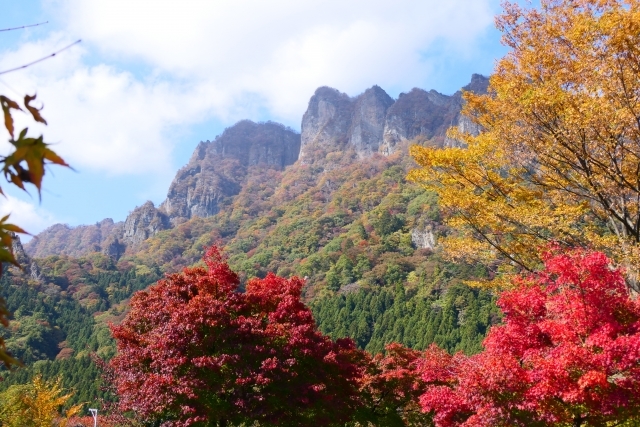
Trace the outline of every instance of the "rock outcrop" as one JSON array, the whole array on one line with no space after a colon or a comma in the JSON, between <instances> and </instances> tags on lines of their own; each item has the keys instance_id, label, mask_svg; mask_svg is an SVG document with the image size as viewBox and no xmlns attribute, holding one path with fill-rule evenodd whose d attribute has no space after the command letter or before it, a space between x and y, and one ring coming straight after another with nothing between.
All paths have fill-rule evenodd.
<instances>
[{"instance_id":1,"label":"rock outcrop","mask_svg":"<svg viewBox=\"0 0 640 427\"><path fill-rule=\"evenodd\" d=\"M273 122L257 123L245 120L227 129L212 142L206 141L199 144L187 165L178 171L169 189L167 199L160 205L160 209L168 216L173 224L177 224L195 216L207 217L218 213L220 200L239 194L241 186L247 175L248 168L259 166L280 169L292 164L297 160L300 149L300 134L282 125Z\"/></svg>"},{"instance_id":2,"label":"rock outcrop","mask_svg":"<svg viewBox=\"0 0 640 427\"><path fill-rule=\"evenodd\" d=\"M407 93L401 94L396 102L383 90L377 86L373 86L357 97L351 98L335 89L324 87L318 88L310 100L308 108L303 117L301 126L302 138L300 157L303 163L315 146L322 145L328 151L353 150L361 160L376 153L389 155L396 151L396 147L401 142L418 138L434 146L459 145L446 137L447 128L458 126L461 130L476 133L480 130L469 119L460 114L463 103L461 90L450 96L441 94L434 90L427 91L416 88ZM469 84L462 89L479 93L486 93L488 82L487 78L478 74L474 74Z\"/></svg>"},{"instance_id":3,"label":"rock outcrop","mask_svg":"<svg viewBox=\"0 0 640 427\"><path fill-rule=\"evenodd\" d=\"M41 283L44 279L38 266L28 255L24 248L18 235L14 233L11 233L12 239L12 251L16 260L22 269L20 274L28 275L30 279ZM21 271L14 266L10 266L16 271Z\"/></svg>"},{"instance_id":4,"label":"rock outcrop","mask_svg":"<svg viewBox=\"0 0 640 427\"><path fill-rule=\"evenodd\" d=\"M481 94L487 93L489 81L488 78L478 74L473 74L470 83L462 88L463 90ZM459 131L463 133L468 133L476 136L482 129L468 117L458 113L455 124ZM444 144L445 147L462 146L462 142L445 137ZM454 96L459 99L460 107L461 109L463 103L462 96L462 92L457 92Z\"/></svg>"},{"instance_id":5,"label":"rock outcrop","mask_svg":"<svg viewBox=\"0 0 640 427\"><path fill-rule=\"evenodd\" d=\"M113 235L106 241L102 248L101 252L110 257L117 260L125 253L126 249L126 245L122 242L120 240L118 236Z\"/></svg>"},{"instance_id":6,"label":"rock outcrop","mask_svg":"<svg viewBox=\"0 0 640 427\"><path fill-rule=\"evenodd\" d=\"M353 102L349 96L335 89L327 87L319 87L309 101L307 110L302 117L301 128L301 142L300 157L304 162L308 147L321 146L326 147L329 151L333 150L337 151L343 149L348 141L348 132L351 126L351 118L353 111Z\"/></svg>"},{"instance_id":7,"label":"rock outcrop","mask_svg":"<svg viewBox=\"0 0 640 427\"><path fill-rule=\"evenodd\" d=\"M310 99L308 108L302 119L301 128L301 148L300 157L304 163L309 151L314 147L321 146L327 151L341 151L347 149L354 149L359 158L365 158L377 152L382 139L385 118L387 111L394 101L384 90L377 86L373 86L357 97L353 98L332 88L326 87L320 87Z\"/></svg>"},{"instance_id":8,"label":"rock outcrop","mask_svg":"<svg viewBox=\"0 0 640 427\"><path fill-rule=\"evenodd\" d=\"M422 228L415 228L411 230L411 236L412 242L416 248L427 249L433 250L437 244L437 238L433 226L429 225Z\"/></svg>"},{"instance_id":9,"label":"rock outcrop","mask_svg":"<svg viewBox=\"0 0 640 427\"><path fill-rule=\"evenodd\" d=\"M145 240L163 230L170 228L171 224L167 215L163 212L155 208L154 204L150 200L141 206L134 209L125 220L122 238L123 243L133 246L138 245ZM116 253L118 252L117 246L119 242L117 238L108 244L106 249Z\"/></svg>"},{"instance_id":10,"label":"rock outcrop","mask_svg":"<svg viewBox=\"0 0 640 427\"><path fill-rule=\"evenodd\" d=\"M429 92L415 88L408 93L401 94L396 102L390 107L385 120L383 140L379 151L385 155L392 154L400 142L420 137L425 140L432 140L435 145L442 145L446 131L450 126L454 125L462 104L457 97L443 95L433 90Z\"/></svg>"},{"instance_id":11,"label":"rock outcrop","mask_svg":"<svg viewBox=\"0 0 640 427\"><path fill-rule=\"evenodd\" d=\"M360 158L368 157L377 152L383 139L385 120L389 108L394 104L394 100L383 90L377 86L373 86L355 99L352 115L351 126L349 130L349 145L353 147Z\"/></svg>"}]
</instances>

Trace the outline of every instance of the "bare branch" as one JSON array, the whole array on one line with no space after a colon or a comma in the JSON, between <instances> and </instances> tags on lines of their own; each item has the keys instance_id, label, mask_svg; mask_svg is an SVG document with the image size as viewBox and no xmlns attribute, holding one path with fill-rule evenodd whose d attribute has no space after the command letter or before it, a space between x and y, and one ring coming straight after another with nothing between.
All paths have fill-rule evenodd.
<instances>
[{"instance_id":1,"label":"bare branch","mask_svg":"<svg viewBox=\"0 0 640 427\"><path fill-rule=\"evenodd\" d=\"M27 25L19 27L10 28L0 29L0 32L10 31L22 29L27 28L34 27L46 24L48 24L48 21L47 21L39 23Z\"/></svg>"},{"instance_id":2,"label":"bare branch","mask_svg":"<svg viewBox=\"0 0 640 427\"><path fill-rule=\"evenodd\" d=\"M51 54L39 59L21 66L14 68L2 71L0 71L0 75L1 75L26 68L30 66L55 56L60 53L81 42L81 40L79 39L73 43Z\"/></svg>"}]
</instances>

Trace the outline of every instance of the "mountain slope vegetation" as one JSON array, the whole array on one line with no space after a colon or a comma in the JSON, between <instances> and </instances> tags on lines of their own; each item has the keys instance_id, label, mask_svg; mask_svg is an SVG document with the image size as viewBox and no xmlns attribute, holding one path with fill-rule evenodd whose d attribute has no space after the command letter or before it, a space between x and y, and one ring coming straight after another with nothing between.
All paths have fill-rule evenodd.
<instances>
[{"instance_id":1,"label":"mountain slope vegetation","mask_svg":"<svg viewBox=\"0 0 640 427\"><path fill-rule=\"evenodd\" d=\"M13 268L2 280L2 292L13 314L11 326L5 333L9 349L25 362L26 367L13 372L4 372L0 389L30 381L39 374L45 381L62 375L63 385L77 391L67 404L111 398L100 387L98 369L90 355L108 359L115 355L115 345L108 329L109 323L119 324L127 313L130 296L168 274L199 263L205 248L216 244L228 258L229 266L239 274L241 288L253 277L264 278L269 271L284 277L297 276L304 279L303 298L311 307L320 331L334 338L351 336L360 348L377 353L394 340L420 350L435 342L451 351L477 352L488 328L500 320L493 293L465 287L464 280L486 277L487 269L478 265L451 264L440 256L437 239L451 231L442 225L436 196L404 178L415 165L408 155L409 144L441 145L445 135L425 128L422 137L417 129L418 139L394 141L392 152L362 154L363 138L351 146L347 137L333 135L333 142L305 139L304 158L291 165L275 167L262 163L243 165L244 177L236 194L220 195L210 216L181 217L122 251L111 251L120 241L108 231L129 230L130 218L122 225L102 221L99 234L90 225L80 230L84 251L44 256L30 260L39 274L28 275ZM48 238L65 240L76 230L58 226L53 234L45 231L27 250L62 247L60 242L47 242ZM145 227L144 216L153 220L168 213L149 204L137 209L136 220ZM413 95L408 93L404 102L427 114L434 108L422 109L409 100ZM455 117L456 103L446 105L449 117ZM241 122L241 126L259 130L260 125ZM218 164L209 160L209 168Z\"/></svg>"}]
</instances>

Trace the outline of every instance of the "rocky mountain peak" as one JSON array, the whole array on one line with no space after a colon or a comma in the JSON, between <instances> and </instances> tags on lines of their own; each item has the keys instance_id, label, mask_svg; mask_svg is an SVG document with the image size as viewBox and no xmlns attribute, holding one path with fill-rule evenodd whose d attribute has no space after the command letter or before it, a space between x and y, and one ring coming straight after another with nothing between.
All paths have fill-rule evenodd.
<instances>
[{"instance_id":1,"label":"rocky mountain peak","mask_svg":"<svg viewBox=\"0 0 640 427\"><path fill-rule=\"evenodd\" d=\"M237 195L250 167L259 166L280 169L292 164L297 160L300 149L300 135L291 129L273 122L257 123L244 119L226 130L213 141L201 142L196 148L188 164L179 170L170 186L166 200L160 205L160 210L168 216L174 225L195 216L206 217L216 214L219 210L219 202L225 198Z\"/></svg>"},{"instance_id":2,"label":"rocky mountain peak","mask_svg":"<svg viewBox=\"0 0 640 427\"><path fill-rule=\"evenodd\" d=\"M348 139L346 136L351 124L351 116L353 108L351 97L335 89L325 86L317 89L309 102L308 108L302 118L301 131L301 146L300 157L304 159L304 151L306 146L313 143L320 144L329 144L338 148L344 145Z\"/></svg>"},{"instance_id":3,"label":"rocky mountain peak","mask_svg":"<svg viewBox=\"0 0 640 427\"><path fill-rule=\"evenodd\" d=\"M489 78L479 74L473 74L470 83L462 88L461 90L473 92L477 94L486 94L489 86ZM481 131L480 127L468 117L458 113L455 125L460 132L476 135ZM463 146L462 142L446 137L445 136L444 146L450 147L455 146ZM460 108L462 108L463 101L462 96L462 92L459 91L453 96L459 99Z\"/></svg>"},{"instance_id":4,"label":"rocky mountain peak","mask_svg":"<svg viewBox=\"0 0 640 427\"><path fill-rule=\"evenodd\" d=\"M467 85L462 88L463 90L481 94L487 93L488 88L489 84L489 78L480 74L473 73L471 77L471 82Z\"/></svg>"},{"instance_id":5,"label":"rocky mountain peak","mask_svg":"<svg viewBox=\"0 0 640 427\"><path fill-rule=\"evenodd\" d=\"M446 130L452 126L459 126L476 131L469 119L460 116L463 101L461 91L451 95L446 95L433 90L427 91L417 88L402 94L396 101L378 86L373 86L361 94L353 98L332 88L320 87L311 98L301 124L302 140L300 157L304 163L310 144L322 145L326 151L353 150L361 160L376 153L389 155L395 152L399 143L417 138L427 141L432 145L441 146L453 143L446 138ZM486 93L489 78L473 73L470 83L462 89L479 93Z\"/></svg>"},{"instance_id":6,"label":"rocky mountain peak","mask_svg":"<svg viewBox=\"0 0 640 427\"><path fill-rule=\"evenodd\" d=\"M124 223L124 230L122 239L125 244L134 246L139 244L148 238L163 230L170 228L171 226L168 216L163 212L157 209L151 201L148 201L142 205L136 208L129 214ZM111 247L107 249L113 250Z\"/></svg>"},{"instance_id":7,"label":"rocky mountain peak","mask_svg":"<svg viewBox=\"0 0 640 427\"><path fill-rule=\"evenodd\" d=\"M355 100L351 120L351 126L349 130L349 145L354 148L360 158L368 157L377 152L383 139L385 117L390 106L394 104L394 100L382 89L378 86L373 86L360 95Z\"/></svg>"},{"instance_id":8,"label":"rocky mountain peak","mask_svg":"<svg viewBox=\"0 0 640 427\"><path fill-rule=\"evenodd\" d=\"M332 88L326 87L318 88L310 100L308 108L303 117L301 127L302 137L300 158L305 161L306 152L304 148L312 144L321 145L330 151L354 150L360 158L365 158L377 152L382 138L386 113L394 101L383 89L376 85L368 89L361 94L353 98Z\"/></svg>"},{"instance_id":9,"label":"rocky mountain peak","mask_svg":"<svg viewBox=\"0 0 640 427\"><path fill-rule=\"evenodd\" d=\"M435 145L441 145L447 129L455 123L461 107L458 97L443 95L433 90L428 92L414 87L410 92L401 94L398 99L388 110L385 121L383 138L380 149L381 153L385 155L392 154L400 142L413 139L419 136L426 140L434 139Z\"/></svg>"}]
</instances>

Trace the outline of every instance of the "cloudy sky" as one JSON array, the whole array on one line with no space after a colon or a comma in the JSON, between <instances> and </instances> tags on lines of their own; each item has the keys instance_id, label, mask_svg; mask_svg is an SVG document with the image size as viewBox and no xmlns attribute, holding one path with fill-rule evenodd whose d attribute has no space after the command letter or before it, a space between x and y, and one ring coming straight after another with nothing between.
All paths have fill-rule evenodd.
<instances>
[{"instance_id":1,"label":"cloudy sky","mask_svg":"<svg viewBox=\"0 0 640 427\"><path fill-rule=\"evenodd\" d=\"M22 30L0 32L0 71L24 64L56 51L80 38L82 42L50 59L21 71L0 75L0 93L15 98L36 92L49 126L31 130L43 134L76 170L53 168L46 174L41 204L36 196L11 190L0 203L0 213L13 212L15 222L35 234L55 222L73 225L94 223L107 217L122 221L133 208L147 200L160 204L177 169L185 164L199 140L211 140L225 128L242 119L278 121L299 130L301 117L315 88L326 84L354 96L376 83L394 97L415 87L434 89L449 95L468 82L473 71L489 75L495 60L504 54L492 17L500 11L499 0L269 0L0 0L0 29L48 21L45 25Z\"/></svg>"}]
</instances>

